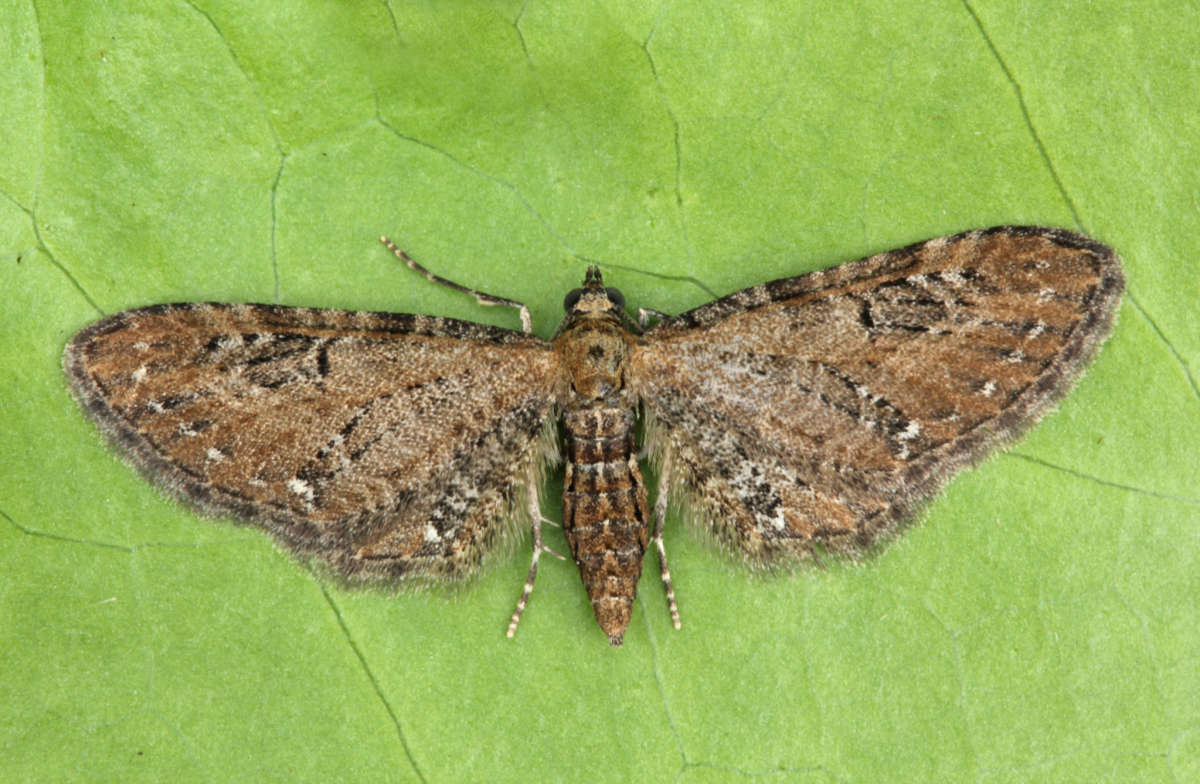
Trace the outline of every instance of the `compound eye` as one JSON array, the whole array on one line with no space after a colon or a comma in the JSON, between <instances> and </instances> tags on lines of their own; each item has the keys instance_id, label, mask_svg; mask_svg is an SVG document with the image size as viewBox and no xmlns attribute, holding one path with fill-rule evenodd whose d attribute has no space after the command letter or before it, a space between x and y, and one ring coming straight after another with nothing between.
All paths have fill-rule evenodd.
<instances>
[{"instance_id":1,"label":"compound eye","mask_svg":"<svg viewBox=\"0 0 1200 784\"><path fill-rule=\"evenodd\" d=\"M565 296L563 304L564 310L569 314L579 301L583 293L583 289L573 289Z\"/></svg>"},{"instance_id":2,"label":"compound eye","mask_svg":"<svg viewBox=\"0 0 1200 784\"><path fill-rule=\"evenodd\" d=\"M623 310L625 306L625 297L617 288L606 288L606 293L609 299L618 310Z\"/></svg>"}]
</instances>

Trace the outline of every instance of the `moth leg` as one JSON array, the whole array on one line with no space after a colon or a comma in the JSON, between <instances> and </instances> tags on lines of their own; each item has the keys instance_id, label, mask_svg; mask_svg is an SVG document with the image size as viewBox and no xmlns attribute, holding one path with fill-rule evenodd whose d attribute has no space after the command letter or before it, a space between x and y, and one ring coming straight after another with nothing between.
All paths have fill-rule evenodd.
<instances>
[{"instance_id":1,"label":"moth leg","mask_svg":"<svg viewBox=\"0 0 1200 784\"><path fill-rule=\"evenodd\" d=\"M638 324L643 330L647 328L651 319L656 319L661 320L669 317L669 314L653 309L638 307Z\"/></svg>"},{"instance_id":2,"label":"moth leg","mask_svg":"<svg viewBox=\"0 0 1200 784\"><path fill-rule=\"evenodd\" d=\"M526 582L507 629L507 636L512 639L532 592L537 573L539 559L543 551L565 561L565 557L546 546L543 540L541 526L542 522L551 523L542 517L538 495L537 475L532 464L527 473L527 511L530 517L533 536L532 558Z\"/></svg>"},{"instance_id":3,"label":"moth leg","mask_svg":"<svg viewBox=\"0 0 1200 784\"><path fill-rule=\"evenodd\" d=\"M506 306L519 309L522 331L526 334L532 333L532 324L530 312L527 306L522 303L493 295L467 287L436 275L410 257L385 236L381 236L380 241L410 268L419 273L432 282L440 284L460 292L473 296L479 304L487 306Z\"/></svg>"},{"instance_id":4,"label":"moth leg","mask_svg":"<svg viewBox=\"0 0 1200 784\"><path fill-rule=\"evenodd\" d=\"M657 495L654 508L655 526L652 540L655 544L659 558L661 570L661 578L664 584L669 610L675 630L681 629L681 622L674 590L669 571L663 538L663 533L669 493L669 486L671 466L671 454L668 449L661 464Z\"/></svg>"}]
</instances>

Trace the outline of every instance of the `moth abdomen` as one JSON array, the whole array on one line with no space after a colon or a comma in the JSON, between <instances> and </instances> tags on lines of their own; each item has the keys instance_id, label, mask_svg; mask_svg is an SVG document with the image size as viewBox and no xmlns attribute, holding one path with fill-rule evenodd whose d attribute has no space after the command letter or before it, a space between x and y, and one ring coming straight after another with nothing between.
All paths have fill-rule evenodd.
<instances>
[{"instance_id":1,"label":"moth abdomen","mask_svg":"<svg viewBox=\"0 0 1200 784\"><path fill-rule=\"evenodd\" d=\"M649 535L646 489L636 459L633 412L621 409L593 408L571 412L564 417L565 443L567 460L563 501L563 528L598 622L614 646L620 645L629 622Z\"/></svg>"}]
</instances>

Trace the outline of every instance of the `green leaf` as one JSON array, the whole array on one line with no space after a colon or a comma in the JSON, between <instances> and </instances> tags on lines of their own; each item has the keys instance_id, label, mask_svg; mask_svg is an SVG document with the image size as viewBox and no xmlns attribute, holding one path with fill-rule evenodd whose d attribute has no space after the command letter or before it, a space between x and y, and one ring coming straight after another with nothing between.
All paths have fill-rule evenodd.
<instances>
[{"instance_id":1,"label":"green leaf","mask_svg":"<svg viewBox=\"0 0 1200 784\"><path fill-rule=\"evenodd\" d=\"M7 780L489 780L1086 781L1193 780L1200 776L1200 462L1200 330L1195 329L1200 248L1199 12L1194 4L1090 2L837 3L330 3L8 5L0 134L0 466L0 754ZM357 592L328 583L256 530L205 519L165 499L108 451L67 393L59 358L71 334L105 314L158 301L219 300L435 313L515 327L517 318L416 278L377 244L382 232L443 276L530 304L539 335L553 332L563 295L596 262L633 305L677 312L729 291L954 231L1003 223L1055 224L1092 234L1123 254L1130 285L1114 335L1074 393L1015 449L958 478L907 536L865 564L766 578L749 576L670 520L667 537L685 628L672 630L652 557L624 649L608 649L572 564L547 559L516 640L502 636L527 568L527 544L458 594ZM543 506L556 517L552 485Z\"/></svg>"}]
</instances>

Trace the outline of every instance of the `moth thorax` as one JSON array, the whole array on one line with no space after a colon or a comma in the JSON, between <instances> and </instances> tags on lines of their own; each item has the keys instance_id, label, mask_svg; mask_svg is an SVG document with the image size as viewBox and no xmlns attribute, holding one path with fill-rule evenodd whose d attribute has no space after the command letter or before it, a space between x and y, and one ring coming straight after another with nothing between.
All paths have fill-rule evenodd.
<instances>
[{"instance_id":1,"label":"moth thorax","mask_svg":"<svg viewBox=\"0 0 1200 784\"><path fill-rule=\"evenodd\" d=\"M587 319L571 327L556 342L571 382L571 393L567 408L610 406L622 408L629 407L625 386L626 363L629 353L628 332L611 318Z\"/></svg>"}]
</instances>

